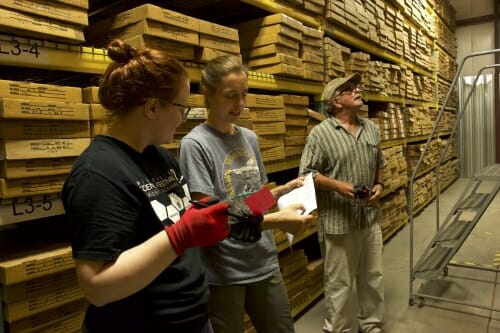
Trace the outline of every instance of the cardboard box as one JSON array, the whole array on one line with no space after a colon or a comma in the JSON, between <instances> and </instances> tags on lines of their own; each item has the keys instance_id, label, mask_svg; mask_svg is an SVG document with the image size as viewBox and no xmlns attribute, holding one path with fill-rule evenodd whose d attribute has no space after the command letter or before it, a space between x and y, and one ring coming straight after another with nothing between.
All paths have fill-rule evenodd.
<instances>
[{"instance_id":1,"label":"cardboard box","mask_svg":"<svg viewBox=\"0 0 500 333\"><path fill-rule=\"evenodd\" d=\"M11 323L7 323L8 331L11 333L30 333L35 331L40 332L45 328L49 329L51 326L56 325L62 321L60 320L67 320L72 321L76 319L79 321L79 330L81 331L82 318L86 309L88 306L88 302L84 300L77 300L77 301L66 304L62 306L41 312ZM62 330L54 330L50 332L68 332L68 330L64 329Z\"/></svg>"},{"instance_id":2,"label":"cardboard box","mask_svg":"<svg viewBox=\"0 0 500 333\"><path fill-rule=\"evenodd\" d=\"M298 156L302 155L304 147L303 145L298 145L300 146L285 146L285 156L288 157L294 156Z\"/></svg>"},{"instance_id":3,"label":"cardboard box","mask_svg":"<svg viewBox=\"0 0 500 333\"><path fill-rule=\"evenodd\" d=\"M221 38L235 41L239 41L238 29L233 28L217 24L207 21L199 20L199 32L205 34L215 36Z\"/></svg>"},{"instance_id":4,"label":"cardboard box","mask_svg":"<svg viewBox=\"0 0 500 333\"><path fill-rule=\"evenodd\" d=\"M303 78L306 79L321 82L324 80L324 74L322 73L317 72L309 70L304 70L303 73Z\"/></svg>"},{"instance_id":5,"label":"cardboard box","mask_svg":"<svg viewBox=\"0 0 500 333\"><path fill-rule=\"evenodd\" d=\"M48 325L37 333L51 333L56 332L77 333L81 333L82 323L85 316L84 312L79 313L71 314L66 314L62 319L55 321L49 325ZM20 333L25 333L24 331Z\"/></svg>"},{"instance_id":6,"label":"cardboard box","mask_svg":"<svg viewBox=\"0 0 500 333\"><path fill-rule=\"evenodd\" d=\"M195 46L180 42L173 41L168 39L160 38L155 37L147 35L139 35L131 38L124 39L124 41L135 47L141 48L145 46L151 48L161 50L167 52L171 56L177 59L186 60L195 60Z\"/></svg>"},{"instance_id":7,"label":"cardboard box","mask_svg":"<svg viewBox=\"0 0 500 333\"><path fill-rule=\"evenodd\" d=\"M321 48L323 44L323 43L322 39L318 39L313 37L305 36L303 36L301 41L303 45L308 45L314 47Z\"/></svg>"},{"instance_id":8,"label":"cardboard box","mask_svg":"<svg viewBox=\"0 0 500 333\"><path fill-rule=\"evenodd\" d=\"M240 53L240 45L238 41L234 41L221 38L209 35L203 34L205 33L200 33L199 40L199 45L205 47L223 51L230 53Z\"/></svg>"},{"instance_id":9,"label":"cardboard box","mask_svg":"<svg viewBox=\"0 0 500 333\"><path fill-rule=\"evenodd\" d=\"M304 60L303 65L304 69L311 71L317 72L321 74L323 74L324 67L323 64L319 64L305 61Z\"/></svg>"},{"instance_id":10,"label":"cardboard box","mask_svg":"<svg viewBox=\"0 0 500 333\"><path fill-rule=\"evenodd\" d=\"M282 45L274 44L269 44L264 46L256 47L250 49L244 50L245 56L251 59L265 56L269 56L279 54L285 54L294 57L298 57L299 55L298 49L290 48Z\"/></svg>"},{"instance_id":11,"label":"cardboard box","mask_svg":"<svg viewBox=\"0 0 500 333\"><path fill-rule=\"evenodd\" d=\"M88 26L88 15L87 10L66 5L62 3L53 3L43 0L3 0L0 6L17 11L37 16L46 17L50 19L54 19L81 26Z\"/></svg>"},{"instance_id":12,"label":"cardboard box","mask_svg":"<svg viewBox=\"0 0 500 333\"><path fill-rule=\"evenodd\" d=\"M195 47L194 60L200 62L207 62L217 57L225 55L231 55L236 57L239 58L240 62L242 61L242 57L241 54L232 53L211 48L207 47Z\"/></svg>"},{"instance_id":13,"label":"cardboard box","mask_svg":"<svg viewBox=\"0 0 500 333\"><path fill-rule=\"evenodd\" d=\"M305 71L303 67L299 67L291 65L280 63L281 64L271 65L273 66L256 67L255 69L260 72L271 74L290 76L304 78Z\"/></svg>"},{"instance_id":14,"label":"cardboard box","mask_svg":"<svg viewBox=\"0 0 500 333\"><path fill-rule=\"evenodd\" d=\"M106 132L108 128L108 122L105 120L94 120L90 122L91 126L91 136L93 137L106 133Z\"/></svg>"},{"instance_id":15,"label":"cardboard box","mask_svg":"<svg viewBox=\"0 0 500 333\"><path fill-rule=\"evenodd\" d=\"M252 126L254 131L261 135L281 134L285 134L286 132L285 122L254 122Z\"/></svg>"},{"instance_id":16,"label":"cardboard box","mask_svg":"<svg viewBox=\"0 0 500 333\"><path fill-rule=\"evenodd\" d=\"M88 87L82 88L82 99L83 103L89 103L87 104L96 103L100 103L98 91L99 91L99 87L97 86L90 86L92 87Z\"/></svg>"},{"instance_id":17,"label":"cardboard box","mask_svg":"<svg viewBox=\"0 0 500 333\"><path fill-rule=\"evenodd\" d=\"M285 146L292 146L305 145L306 140L306 136L305 135L297 136L288 136L288 135L284 137L284 142Z\"/></svg>"},{"instance_id":18,"label":"cardboard box","mask_svg":"<svg viewBox=\"0 0 500 333\"><path fill-rule=\"evenodd\" d=\"M108 44L110 39L119 38L124 40L133 38L140 35L146 35L169 40L181 42L194 45L199 45L199 36L198 32L152 20L142 20L112 31L108 35L104 35L101 33L97 39L90 39L98 46L103 46Z\"/></svg>"},{"instance_id":19,"label":"cardboard box","mask_svg":"<svg viewBox=\"0 0 500 333\"><path fill-rule=\"evenodd\" d=\"M14 258L4 259L0 261L0 282L5 285L11 285L39 277L45 276L74 268L74 263L70 246L56 246L51 248L33 250L26 252L16 253Z\"/></svg>"},{"instance_id":20,"label":"cardboard box","mask_svg":"<svg viewBox=\"0 0 500 333\"><path fill-rule=\"evenodd\" d=\"M284 54L278 54L269 56L252 59L248 60L248 67L259 67L272 65L282 63L293 65L298 67L302 67L302 59Z\"/></svg>"},{"instance_id":21,"label":"cardboard box","mask_svg":"<svg viewBox=\"0 0 500 333\"><path fill-rule=\"evenodd\" d=\"M80 8L87 9L89 8L89 0L54 0L54 2L61 3Z\"/></svg>"},{"instance_id":22,"label":"cardboard box","mask_svg":"<svg viewBox=\"0 0 500 333\"><path fill-rule=\"evenodd\" d=\"M64 287L60 285L56 290L49 292L27 299L12 303L4 303L3 309L4 317L7 322L13 322L20 319L25 318L31 315L60 306L73 301L79 300L84 298L83 293L77 283L73 284L73 285Z\"/></svg>"},{"instance_id":23,"label":"cardboard box","mask_svg":"<svg viewBox=\"0 0 500 333\"><path fill-rule=\"evenodd\" d=\"M298 50L300 43L297 41L286 36L278 34L272 34L270 35L260 35L256 36L244 35L240 36L240 44L242 49L246 49L251 48L262 46L270 44L276 44L288 47L293 49Z\"/></svg>"},{"instance_id":24,"label":"cardboard box","mask_svg":"<svg viewBox=\"0 0 500 333\"><path fill-rule=\"evenodd\" d=\"M43 139L21 140L0 140L0 159L23 159L46 158L79 156L90 143L90 138L78 138L76 139Z\"/></svg>"},{"instance_id":25,"label":"cardboard box","mask_svg":"<svg viewBox=\"0 0 500 333\"><path fill-rule=\"evenodd\" d=\"M304 5L304 9L308 11L318 15L322 15L324 11L324 5L318 5L316 4L305 0Z\"/></svg>"},{"instance_id":26,"label":"cardboard box","mask_svg":"<svg viewBox=\"0 0 500 333\"><path fill-rule=\"evenodd\" d=\"M308 109L307 111L308 113L309 118L315 120L316 122L320 122L326 119L327 118L324 114L317 112L313 110Z\"/></svg>"},{"instance_id":27,"label":"cardboard box","mask_svg":"<svg viewBox=\"0 0 500 333\"><path fill-rule=\"evenodd\" d=\"M189 114L187 115L187 119L201 119L205 120L207 118L208 112L206 108L204 107L192 107L190 110Z\"/></svg>"},{"instance_id":28,"label":"cardboard box","mask_svg":"<svg viewBox=\"0 0 500 333\"><path fill-rule=\"evenodd\" d=\"M277 146L279 147L270 148L266 148L260 149L262 159L264 163L274 161L281 160L285 159L285 151L284 146Z\"/></svg>"},{"instance_id":29,"label":"cardboard box","mask_svg":"<svg viewBox=\"0 0 500 333\"><path fill-rule=\"evenodd\" d=\"M202 94L190 94L188 98L188 106L193 107L206 107L206 100L204 95Z\"/></svg>"},{"instance_id":30,"label":"cardboard box","mask_svg":"<svg viewBox=\"0 0 500 333\"><path fill-rule=\"evenodd\" d=\"M81 88L43 84L16 81L0 80L0 97L3 98L26 99L34 101L68 102L73 103L82 103Z\"/></svg>"},{"instance_id":31,"label":"cardboard box","mask_svg":"<svg viewBox=\"0 0 500 333\"><path fill-rule=\"evenodd\" d=\"M73 25L60 22L14 11L5 9L0 9L0 28L4 34L6 33L30 37L47 40L57 41L72 44L79 44L85 41L85 40L82 28L77 27Z\"/></svg>"},{"instance_id":32,"label":"cardboard box","mask_svg":"<svg viewBox=\"0 0 500 333\"><path fill-rule=\"evenodd\" d=\"M284 102L282 96L265 95L259 94L247 94L246 99L246 106L252 108L263 108L280 109L284 108Z\"/></svg>"},{"instance_id":33,"label":"cardboard box","mask_svg":"<svg viewBox=\"0 0 500 333\"><path fill-rule=\"evenodd\" d=\"M266 148L272 148L274 147L283 145L283 135L259 135L258 137L260 150L261 149Z\"/></svg>"},{"instance_id":34,"label":"cardboard box","mask_svg":"<svg viewBox=\"0 0 500 333\"><path fill-rule=\"evenodd\" d=\"M253 121L250 119L242 119L240 118L234 123L238 126L247 128L251 130L253 130Z\"/></svg>"},{"instance_id":35,"label":"cardboard box","mask_svg":"<svg viewBox=\"0 0 500 333\"><path fill-rule=\"evenodd\" d=\"M93 23L89 28L87 32L87 39L97 39L101 38L102 34L144 20L150 20L173 26L179 27L188 30L199 32L199 20L195 18L150 4L145 4L126 11L109 18Z\"/></svg>"},{"instance_id":36,"label":"cardboard box","mask_svg":"<svg viewBox=\"0 0 500 333\"><path fill-rule=\"evenodd\" d=\"M286 117L286 124L292 126L306 126L308 123L308 117L306 116L299 116L287 114Z\"/></svg>"},{"instance_id":37,"label":"cardboard box","mask_svg":"<svg viewBox=\"0 0 500 333\"><path fill-rule=\"evenodd\" d=\"M322 48L318 47L315 47L307 45L302 44L301 47L301 52L302 54L306 53L310 53L320 57L323 57L323 52Z\"/></svg>"},{"instance_id":38,"label":"cardboard box","mask_svg":"<svg viewBox=\"0 0 500 333\"><path fill-rule=\"evenodd\" d=\"M240 39L254 39L263 36L268 35L272 35L277 34L288 37L293 40L300 41L302 40L302 30L297 30L281 24L277 24L258 28L253 28L249 30L245 29L239 29Z\"/></svg>"},{"instance_id":39,"label":"cardboard box","mask_svg":"<svg viewBox=\"0 0 500 333\"><path fill-rule=\"evenodd\" d=\"M56 176L37 177L33 177L17 179L0 179L0 198L4 199L8 199L17 197L39 195L57 193L62 191L62 188L67 177L67 175L54 175Z\"/></svg>"},{"instance_id":40,"label":"cardboard box","mask_svg":"<svg viewBox=\"0 0 500 333\"><path fill-rule=\"evenodd\" d=\"M247 30L259 29L259 28L272 25L282 24L299 31L302 31L303 25L301 22L291 17L281 13L266 16L265 17L243 22L239 23L235 25L238 29Z\"/></svg>"},{"instance_id":41,"label":"cardboard box","mask_svg":"<svg viewBox=\"0 0 500 333\"><path fill-rule=\"evenodd\" d=\"M26 99L8 98L0 98L0 118L17 119L35 119L58 120L87 120L90 118L89 107L87 104L77 103L71 103L48 101L35 101Z\"/></svg>"},{"instance_id":42,"label":"cardboard box","mask_svg":"<svg viewBox=\"0 0 500 333\"><path fill-rule=\"evenodd\" d=\"M283 109L272 109L266 108L262 109L254 108L250 108L251 119L255 122L266 122L281 121L285 121L285 110Z\"/></svg>"},{"instance_id":43,"label":"cardboard box","mask_svg":"<svg viewBox=\"0 0 500 333\"><path fill-rule=\"evenodd\" d=\"M308 117L307 109L306 106L302 105L299 105L285 104L285 112L287 116L293 115L297 116Z\"/></svg>"},{"instance_id":44,"label":"cardboard box","mask_svg":"<svg viewBox=\"0 0 500 333\"><path fill-rule=\"evenodd\" d=\"M297 136L306 135L307 126L296 126L286 125L286 135L293 136Z\"/></svg>"},{"instance_id":45,"label":"cardboard box","mask_svg":"<svg viewBox=\"0 0 500 333\"><path fill-rule=\"evenodd\" d=\"M108 119L111 114L111 112L106 109L100 104L93 104L95 103L91 104L90 105L91 120L101 120L103 121Z\"/></svg>"},{"instance_id":46,"label":"cardboard box","mask_svg":"<svg viewBox=\"0 0 500 333\"><path fill-rule=\"evenodd\" d=\"M69 173L77 157L67 157L63 158L38 159L16 160L0 160L0 178L13 179L31 177L48 176L64 174L69 174Z\"/></svg>"},{"instance_id":47,"label":"cardboard box","mask_svg":"<svg viewBox=\"0 0 500 333\"><path fill-rule=\"evenodd\" d=\"M316 54L302 52L301 59L307 62L309 62L319 64L323 66L324 65L323 61L323 57L320 56Z\"/></svg>"},{"instance_id":48,"label":"cardboard box","mask_svg":"<svg viewBox=\"0 0 500 333\"><path fill-rule=\"evenodd\" d=\"M294 95L285 94L281 94L281 96L283 96L285 106L287 107L290 105L301 105L305 106L309 105L309 98L308 96Z\"/></svg>"},{"instance_id":49,"label":"cardboard box","mask_svg":"<svg viewBox=\"0 0 500 333\"><path fill-rule=\"evenodd\" d=\"M0 136L4 139L42 139L46 138L50 139L65 138L77 138L90 137L90 127L88 121L69 121L35 120L3 120L0 123Z\"/></svg>"},{"instance_id":50,"label":"cardboard box","mask_svg":"<svg viewBox=\"0 0 500 333\"><path fill-rule=\"evenodd\" d=\"M306 0L306 2L314 3L315 4L319 6L323 6L323 8L326 4L326 0Z\"/></svg>"}]
</instances>

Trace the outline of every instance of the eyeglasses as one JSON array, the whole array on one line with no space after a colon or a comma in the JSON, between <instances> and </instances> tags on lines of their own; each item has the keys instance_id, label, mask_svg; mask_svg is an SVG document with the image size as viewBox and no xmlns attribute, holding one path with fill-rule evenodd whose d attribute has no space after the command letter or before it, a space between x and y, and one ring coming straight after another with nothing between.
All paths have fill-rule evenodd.
<instances>
[{"instance_id":1,"label":"eyeglasses","mask_svg":"<svg viewBox=\"0 0 500 333\"><path fill-rule=\"evenodd\" d=\"M183 122L184 121L185 121L191 109L191 108L186 105L174 102L167 102L167 100L161 98L155 97L148 97L144 99L146 100L149 99L156 99L162 102L162 103L169 104L176 106L181 114Z\"/></svg>"},{"instance_id":2,"label":"eyeglasses","mask_svg":"<svg viewBox=\"0 0 500 333\"><path fill-rule=\"evenodd\" d=\"M354 92L361 92L362 90L361 88L357 86L352 85L345 88L339 93L333 96L335 97L332 98L336 98L343 95L347 94L351 94Z\"/></svg>"},{"instance_id":3,"label":"eyeglasses","mask_svg":"<svg viewBox=\"0 0 500 333\"><path fill-rule=\"evenodd\" d=\"M189 113L191 109L191 108L185 105L178 103L172 102L171 104L179 108L178 110L181 112L182 118L184 120L186 120Z\"/></svg>"}]
</instances>

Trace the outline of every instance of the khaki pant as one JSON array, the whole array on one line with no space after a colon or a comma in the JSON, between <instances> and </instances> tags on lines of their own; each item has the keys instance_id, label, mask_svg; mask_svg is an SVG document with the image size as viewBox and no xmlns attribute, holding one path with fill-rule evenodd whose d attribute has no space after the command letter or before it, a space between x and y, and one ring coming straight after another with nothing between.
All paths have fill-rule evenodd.
<instances>
[{"instance_id":1,"label":"khaki pant","mask_svg":"<svg viewBox=\"0 0 500 333\"><path fill-rule=\"evenodd\" d=\"M372 226L343 235L336 235L324 234L324 241L320 243L324 264L325 294L326 314L323 331L330 333L341 333L354 332L353 320L355 316L353 312L353 293L357 288L358 302L360 311L358 317L360 331L366 333L383 332L384 308L384 291L382 281L383 277L382 270L382 255L383 243L380 225L376 222Z\"/></svg>"},{"instance_id":2,"label":"khaki pant","mask_svg":"<svg viewBox=\"0 0 500 333\"><path fill-rule=\"evenodd\" d=\"M210 316L213 328L215 333L240 333L244 332L243 321L245 311L248 313L257 332L262 333L294 333L293 321L291 317L290 308L285 288L282 279L280 272L264 280L257 282L239 285L221 286L211 286L210 309Z\"/></svg>"}]
</instances>

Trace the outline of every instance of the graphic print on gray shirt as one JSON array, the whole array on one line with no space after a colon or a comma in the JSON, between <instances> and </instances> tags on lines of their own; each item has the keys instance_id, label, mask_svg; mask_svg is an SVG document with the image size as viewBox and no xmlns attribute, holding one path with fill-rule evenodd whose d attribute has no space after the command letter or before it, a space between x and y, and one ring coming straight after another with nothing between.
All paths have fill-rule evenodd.
<instances>
[{"instance_id":1,"label":"graphic print on gray shirt","mask_svg":"<svg viewBox=\"0 0 500 333\"><path fill-rule=\"evenodd\" d=\"M181 140L179 160L183 174L186 178L191 192L196 192L219 196L222 200L247 195L260 189L267 180L263 163L261 157L256 134L249 129L237 127L234 135L221 134L204 123L196 127ZM263 232L262 238L258 242L250 244L228 238L214 246L202 249L204 263L206 267L210 284L217 285L248 283L262 280L272 275L279 270L275 241L272 231L268 230Z\"/></svg>"}]
</instances>

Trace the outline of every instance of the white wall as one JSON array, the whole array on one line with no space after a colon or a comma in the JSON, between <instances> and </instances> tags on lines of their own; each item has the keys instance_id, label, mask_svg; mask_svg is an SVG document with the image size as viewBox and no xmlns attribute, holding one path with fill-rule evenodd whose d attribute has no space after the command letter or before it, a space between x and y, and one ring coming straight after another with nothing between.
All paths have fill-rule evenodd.
<instances>
[{"instance_id":1,"label":"white wall","mask_svg":"<svg viewBox=\"0 0 500 333\"><path fill-rule=\"evenodd\" d=\"M482 72L482 77L472 95L463 115L459 133L459 156L462 161L460 174L464 177L470 177L474 175L486 166L495 163L495 116L493 94L494 85L492 81L494 69L487 69ZM494 21L487 23L475 24L457 28L456 34L458 47L457 54L457 62L459 66L465 56L475 52L490 50L494 50ZM460 108L464 105L465 99L471 89L471 84L480 69L484 66L494 64L494 54L468 58L465 63L459 78L459 91Z\"/></svg>"},{"instance_id":2,"label":"white wall","mask_svg":"<svg viewBox=\"0 0 500 333\"><path fill-rule=\"evenodd\" d=\"M487 15L494 13L494 0L451 0L450 3L456 10L456 19L460 20L472 18L479 17Z\"/></svg>"},{"instance_id":3,"label":"white wall","mask_svg":"<svg viewBox=\"0 0 500 333\"><path fill-rule=\"evenodd\" d=\"M492 22L471 25L457 28L456 32L457 44L457 63L460 64L464 57L474 52L476 52L494 49L494 23ZM485 56L475 57L466 61L462 73L466 75L475 75L480 68L486 65L494 63L494 55L487 55Z\"/></svg>"}]
</instances>

